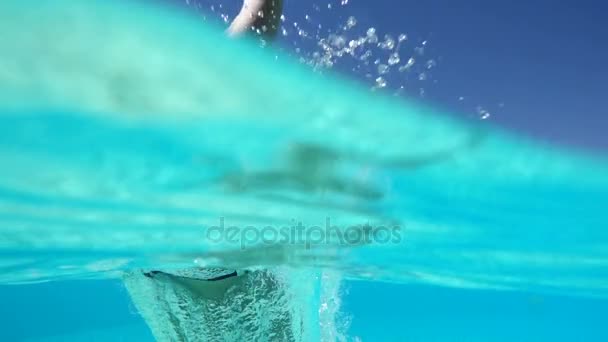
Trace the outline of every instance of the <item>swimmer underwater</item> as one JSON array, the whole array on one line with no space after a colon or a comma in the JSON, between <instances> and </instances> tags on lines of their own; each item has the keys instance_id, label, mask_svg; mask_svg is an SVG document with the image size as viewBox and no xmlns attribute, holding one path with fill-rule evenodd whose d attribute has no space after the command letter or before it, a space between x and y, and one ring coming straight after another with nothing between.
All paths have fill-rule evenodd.
<instances>
[{"instance_id":1,"label":"swimmer underwater","mask_svg":"<svg viewBox=\"0 0 608 342\"><path fill-rule=\"evenodd\" d=\"M197 267L188 269L168 270L140 270L128 272L124 277L125 285L137 309L150 328L156 340L161 341L307 341L311 338L305 330L310 325L303 309L292 303L292 296L284 279L275 271L263 269L251 270L239 270L205 267ZM252 31L265 40L272 40L279 28L282 9L282 0L244 0L243 6L227 31L228 37L237 37Z\"/></svg>"}]
</instances>

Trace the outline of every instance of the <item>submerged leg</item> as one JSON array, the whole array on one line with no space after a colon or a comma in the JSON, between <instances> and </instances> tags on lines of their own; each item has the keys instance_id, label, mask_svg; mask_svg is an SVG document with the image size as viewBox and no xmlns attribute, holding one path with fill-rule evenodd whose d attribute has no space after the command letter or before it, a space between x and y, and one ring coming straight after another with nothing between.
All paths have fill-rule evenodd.
<instances>
[{"instance_id":1,"label":"submerged leg","mask_svg":"<svg viewBox=\"0 0 608 342\"><path fill-rule=\"evenodd\" d=\"M302 325L298 322L301 318L291 305L285 285L272 271L258 271L246 272L237 276L222 276L222 279L212 280L196 277L197 269L186 270L190 275L176 274L159 271L142 272L134 271L125 275L125 284L136 307L148 324L157 340L162 341L300 341L303 339L295 328Z\"/></svg>"}]
</instances>

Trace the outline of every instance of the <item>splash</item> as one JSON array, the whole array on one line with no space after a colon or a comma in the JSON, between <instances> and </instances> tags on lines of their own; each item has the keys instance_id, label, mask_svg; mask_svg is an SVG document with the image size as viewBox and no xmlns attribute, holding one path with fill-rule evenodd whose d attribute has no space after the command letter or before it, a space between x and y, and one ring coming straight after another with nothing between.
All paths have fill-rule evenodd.
<instances>
[{"instance_id":1,"label":"splash","mask_svg":"<svg viewBox=\"0 0 608 342\"><path fill-rule=\"evenodd\" d=\"M337 70L364 81L373 90L389 91L396 95L425 96L428 84L436 82L433 76L433 71L437 65L437 59L427 57L429 40L419 40L416 44L415 39L410 39L406 33L382 33L375 27L364 27L356 17L348 14L349 0L330 1L324 5L312 4L309 13L292 17L287 14L281 15L281 37L278 50L281 52L275 57L289 56L310 67L318 73L324 73L330 70ZM234 10L225 6L217 1L205 2L188 0L187 4L201 11L204 20L210 12L227 25ZM332 18L332 23L328 24L323 22L324 17ZM349 16L337 24L334 23L346 14ZM261 47L269 46L266 41L261 40Z\"/></svg>"},{"instance_id":2,"label":"splash","mask_svg":"<svg viewBox=\"0 0 608 342\"><path fill-rule=\"evenodd\" d=\"M282 267L272 269L256 270L236 278L228 283L211 284L185 278L177 278L168 274L160 275L152 279L143 275L142 271L129 271L122 277L135 305L150 327L156 339L160 341L259 341L263 340L278 341L344 341L344 337L336 322L339 305L339 276L335 273L321 273L304 269L290 269Z\"/></svg>"},{"instance_id":3,"label":"splash","mask_svg":"<svg viewBox=\"0 0 608 342\"><path fill-rule=\"evenodd\" d=\"M355 16L350 16L343 22L329 29L324 29L323 25L313 20L311 15L306 15L303 22L293 21L293 26L285 19L283 34L294 48L289 54L295 54L300 62L309 66L316 71L322 73L328 70L338 70L356 78L364 80L373 90L384 89L397 94L417 92L417 95L424 96L426 84L433 81L431 71L436 65L437 61L425 57L425 47L429 42L423 41L419 44L412 42L404 32L396 35L388 33L382 34L376 27L364 27ZM324 7L313 7L314 13L320 13ZM335 7L328 7L329 11Z\"/></svg>"},{"instance_id":4,"label":"splash","mask_svg":"<svg viewBox=\"0 0 608 342\"><path fill-rule=\"evenodd\" d=\"M279 30L281 38L278 44L275 60L288 57L308 66L316 72L322 74L336 71L363 82L373 91L380 91L398 96L423 99L429 97L429 92L439 81L435 75L440 58L432 56L429 48L432 44L428 39L412 38L405 33L382 33L374 26L364 25L351 13L348 0L335 0L322 4L312 4L309 10L302 14L283 14L280 19L281 26ZM468 120L488 121L504 109L504 104L492 105L479 103L472 100L475 96L467 96L467 102L464 96L458 96L450 101L454 107L463 113ZM206 21L209 15L220 20L225 25L229 25L232 13L236 12L233 4L227 4L222 0L186 0L187 5L197 10ZM260 37L260 46L265 48L272 46ZM325 22L323 18L331 18L330 23ZM257 35L264 33L258 30Z\"/></svg>"}]
</instances>

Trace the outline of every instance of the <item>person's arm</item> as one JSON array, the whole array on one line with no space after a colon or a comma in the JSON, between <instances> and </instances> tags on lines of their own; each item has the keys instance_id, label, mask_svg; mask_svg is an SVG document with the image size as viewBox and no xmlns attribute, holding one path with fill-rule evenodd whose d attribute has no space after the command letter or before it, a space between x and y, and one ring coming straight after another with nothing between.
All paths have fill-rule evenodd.
<instances>
[{"instance_id":1,"label":"person's arm","mask_svg":"<svg viewBox=\"0 0 608 342\"><path fill-rule=\"evenodd\" d=\"M244 33L251 30L259 31L261 35L267 38L273 38L280 27L280 19L282 12L282 6L283 0L244 0L243 6L240 12L235 18L228 29L228 34L233 37Z\"/></svg>"}]
</instances>

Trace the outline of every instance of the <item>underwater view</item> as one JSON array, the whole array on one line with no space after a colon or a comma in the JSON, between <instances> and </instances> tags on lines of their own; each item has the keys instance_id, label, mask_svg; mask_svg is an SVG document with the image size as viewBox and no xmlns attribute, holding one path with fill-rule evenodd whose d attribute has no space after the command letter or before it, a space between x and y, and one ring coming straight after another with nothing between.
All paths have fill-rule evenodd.
<instances>
[{"instance_id":1,"label":"underwater view","mask_svg":"<svg viewBox=\"0 0 608 342\"><path fill-rule=\"evenodd\" d=\"M598 3L450 1L272 0L4 0L0 1L0 341L608 341L608 115L603 104L608 48L599 44L608 32L601 16L608 7Z\"/></svg>"}]
</instances>

